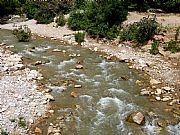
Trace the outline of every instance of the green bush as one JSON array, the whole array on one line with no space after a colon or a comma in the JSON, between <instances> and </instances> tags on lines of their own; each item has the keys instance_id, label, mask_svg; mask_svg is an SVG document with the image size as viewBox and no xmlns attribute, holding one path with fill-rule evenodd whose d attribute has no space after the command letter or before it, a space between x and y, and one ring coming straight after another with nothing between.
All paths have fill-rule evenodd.
<instances>
[{"instance_id":1,"label":"green bush","mask_svg":"<svg viewBox=\"0 0 180 135\"><path fill-rule=\"evenodd\" d=\"M53 20L55 16L56 15L49 11L48 13L46 10L45 10L39 10L36 14L35 12L34 19L37 20L37 23L42 24L48 24L52 22L53 22Z\"/></svg>"},{"instance_id":2,"label":"green bush","mask_svg":"<svg viewBox=\"0 0 180 135\"><path fill-rule=\"evenodd\" d=\"M175 12L179 13L180 11L180 1L178 0L128 0L129 2L129 7L132 11L132 9L140 11L145 11L151 8L154 9L161 9L166 12Z\"/></svg>"},{"instance_id":3,"label":"green bush","mask_svg":"<svg viewBox=\"0 0 180 135\"><path fill-rule=\"evenodd\" d=\"M155 17L153 18L148 18L144 17L143 20L142 18L138 24L138 32L136 38L139 43L144 43L146 41L150 40L156 33L157 27L158 29L158 24Z\"/></svg>"},{"instance_id":4,"label":"green bush","mask_svg":"<svg viewBox=\"0 0 180 135\"><path fill-rule=\"evenodd\" d=\"M175 41L177 41L179 36L180 26L176 28Z\"/></svg>"},{"instance_id":5,"label":"green bush","mask_svg":"<svg viewBox=\"0 0 180 135\"><path fill-rule=\"evenodd\" d=\"M133 40L137 42L142 44L151 39L152 39L152 38L156 33L158 26L158 24L155 17L153 18L147 18L145 17L138 22L136 22L132 24L127 28L122 30L119 35L120 35L120 40L124 41Z\"/></svg>"},{"instance_id":6,"label":"green bush","mask_svg":"<svg viewBox=\"0 0 180 135\"><path fill-rule=\"evenodd\" d=\"M57 19L56 20L57 25L59 26L63 26L67 23L66 22L64 15L59 15Z\"/></svg>"},{"instance_id":7,"label":"green bush","mask_svg":"<svg viewBox=\"0 0 180 135\"><path fill-rule=\"evenodd\" d=\"M20 28L13 30L13 33L17 38L19 42L29 42L31 38L31 33L30 29L26 26L21 26Z\"/></svg>"},{"instance_id":8,"label":"green bush","mask_svg":"<svg viewBox=\"0 0 180 135\"><path fill-rule=\"evenodd\" d=\"M136 24L136 23L132 24L128 26L130 27L122 29L119 34L120 40L123 41L129 41L136 40L136 37L138 33L136 32L138 32L138 28Z\"/></svg>"},{"instance_id":9,"label":"green bush","mask_svg":"<svg viewBox=\"0 0 180 135\"><path fill-rule=\"evenodd\" d=\"M20 117L18 122L18 126L24 128L26 127L26 122L24 117Z\"/></svg>"},{"instance_id":10,"label":"green bush","mask_svg":"<svg viewBox=\"0 0 180 135\"><path fill-rule=\"evenodd\" d=\"M74 34L75 36L75 40L80 46L83 41L84 43L85 33L85 32L78 32Z\"/></svg>"},{"instance_id":11,"label":"green bush","mask_svg":"<svg viewBox=\"0 0 180 135\"><path fill-rule=\"evenodd\" d=\"M119 29L118 28L119 24L126 19L128 13L127 10L127 5L125 1L121 0L110 0L112 1L107 0L89 1L79 0L75 0L74 3L75 6L72 9L68 23L69 28L73 29L74 30L84 30L88 32L88 34L97 36L98 37L106 37L110 39L115 38L118 34ZM83 1L83 3L81 6L80 1Z\"/></svg>"},{"instance_id":12,"label":"green bush","mask_svg":"<svg viewBox=\"0 0 180 135\"><path fill-rule=\"evenodd\" d=\"M154 55L158 54L159 52L159 47L158 49L159 45L159 41L156 40L152 43L150 53Z\"/></svg>"},{"instance_id":13,"label":"green bush","mask_svg":"<svg viewBox=\"0 0 180 135\"><path fill-rule=\"evenodd\" d=\"M0 135L9 135L9 133L5 130L1 130Z\"/></svg>"},{"instance_id":14,"label":"green bush","mask_svg":"<svg viewBox=\"0 0 180 135\"><path fill-rule=\"evenodd\" d=\"M57 0L51 1L35 1L27 0L25 4L24 4L22 8L23 8L24 12L26 13L28 18L31 19L36 19L37 21L37 23L47 24L53 21L54 17L59 14L62 13L64 14L69 12L71 5L71 1L61 0L62 1Z\"/></svg>"},{"instance_id":15,"label":"green bush","mask_svg":"<svg viewBox=\"0 0 180 135\"><path fill-rule=\"evenodd\" d=\"M180 52L180 45L177 41L173 40L169 41L166 45L165 50L168 51L166 50L173 52L171 53Z\"/></svg>"}]
</instances>

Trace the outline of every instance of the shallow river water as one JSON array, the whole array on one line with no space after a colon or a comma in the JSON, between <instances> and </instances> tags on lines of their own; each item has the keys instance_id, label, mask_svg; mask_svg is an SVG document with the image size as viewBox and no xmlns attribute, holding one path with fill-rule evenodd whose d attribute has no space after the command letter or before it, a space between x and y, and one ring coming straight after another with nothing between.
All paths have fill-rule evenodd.
<instances>
[{"instance_id":1,"label":"shallow river water","mask_svg":"<svg viewBox=\"0 0 180 135\"><path fill-rule=\"evenodd\" d=\"M43 134L46 134L49 123L58 124L63 124L60 120L62 116L66 116L65 122L63 122L64 126L63 134L68 135L128 135L159 134L166 135L167 134L178 135L179 125L171 126L171 125L160 131L156 123L157 118L155 117L146 116L146 122L144 126L139 126L126 122L125 119L131 112L140 111L145 113L152 112L159 115L161 119L172 120L174 115L163 111L165 105L155 102L151 102L144 97L139 95L141 88L135 84L136 80L141 80L145 85L144 87L148 85L148 77L142 73L132 69L129 69L127 65L118 61L117 59L107 60L102 57L100 53L90 51L90 50L80 47L68 45L64 45L57 41L52 41L48 39L41 39L43 38L34 39L30 42L24 43L19 43L16 38L12 35L10 31L4 30L0 30L0 42L4 42L11 46L11 50L23 56L24 58L24 62L28 68L39 70L43 74L44 78L43 82L44 82L47 88L52 89L51 94L55 97L55 101L51 102L52 108L55 109L55 113L39 125L43 130ZM38 60L47 62L46 64L35 66L31 64ZM85 67L82 69L75 69L75 65L79 62ZM75 98L71 96L71 92L77 93L78 97ZM82 88L74 88L75 84L82 85ZM60 52L53 52L54 49L63 50ZM75 54L81 57L72 57L69 55L75 55ZM126 81L122 79L124 76L128 78Z\"/></svg>"}]
</instances>

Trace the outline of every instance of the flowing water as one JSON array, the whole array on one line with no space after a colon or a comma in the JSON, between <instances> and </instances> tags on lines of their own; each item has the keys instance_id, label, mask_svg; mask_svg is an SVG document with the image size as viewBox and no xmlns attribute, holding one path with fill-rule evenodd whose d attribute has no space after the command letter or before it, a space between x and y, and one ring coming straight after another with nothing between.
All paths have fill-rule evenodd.
<instances>
[{"instance_id":1,"label":"flowing water","mask_svg":"<svg viewBox=\"0 0 180 135\"><path fill-rule=\"evenodd\" d=\"M139 126L126 122L125 119L131 112L140 111L145 112L153 112L163 119L169 120L173 119L173 115L163 111L165 105L155 102L151 102L147 99L139 95L140 87L135 84L136 80L141 80L146 85L148 85L148 77L146 77L141 73L132 69L129 69L127 65L118 61L117 59L109 60L104 59L101 55L96 52L93 52L87 49L75 46L65 45L57 41L53 41L46 39L42 39L38 38L26 43L21 43L12 35L10 31L4 30L0 30L0 42L4 42L11 46L11 50L23 56L24 58L24 62L28 68L39 70L43 74L46 87L52 90L51 94L55 97L55 101L51 102L51 104L55 112L52 116L38 125L43 129L43 134L46 134L49 123L64 125L64 129L63 134L68 135L127 135L160 134L164 135L168 134L177 135L178 131L180 125L171 125L167 127L162 131L158 130L158 127L156 123L157 117L146 117L146 121L145 126ZM46 64L35 66L31 64L38 60L45 61ZM78 61L83 65L84 69L74 69ZM77 93L79 96L75 98L71 96L71 92ZM74 88L74 84L82 85L82 88ZM80 57L71 57L68 55L73 55L75 54L80 54ZM62 116L66 116L65 122L61 123ZM129 80L123 80L121 76L126 76ZM53 52L54 49L63 50L60 52Z\"/></svg>"}]
</instances>

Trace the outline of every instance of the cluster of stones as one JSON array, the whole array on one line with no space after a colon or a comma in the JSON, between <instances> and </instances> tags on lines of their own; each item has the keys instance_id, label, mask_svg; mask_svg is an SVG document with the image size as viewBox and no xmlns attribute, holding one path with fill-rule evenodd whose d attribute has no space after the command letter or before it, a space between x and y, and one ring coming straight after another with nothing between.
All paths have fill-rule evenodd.
<instances>
[{"instance_id":1,"label":"cluster of stones","mask_svg":"<svg viewBox=\"0 0 180 135\"><path fill-rule=\"evenodd\" d=\"M159 101L168 102L168 105L171 106L174 104L179 104L179 99L178 94L175 89L167 86L162 87L158 88L157 86L154 86L162 83L161 82L154 79L152 79L150 80L151 88L152 89L147 90L149 89L142 89L140 93L141 95L145 96L149 96L153 97L156 101Z\"/></svg>"},{"instance_id":2,"label":"cluster of stones","mask_svg":"<svg viewBox=\"0 0 180 135\"><path fill-rule=\"evenodd\" d=\"M22 62L22 57L17 54L14 54L10 51L6 50L6 44L2 43L0 46L0 99L0 131L2 130L6 130L11 134L15 133L20 134L29 134L27 133L31 125L40 117L44 115L47 110L47 105L48 101L46 96L41 92L36 91L38 87L37 84L37 80L39 80L43 78L36 70L31 70L25 67Z\"/></svg>"}]
</instances>

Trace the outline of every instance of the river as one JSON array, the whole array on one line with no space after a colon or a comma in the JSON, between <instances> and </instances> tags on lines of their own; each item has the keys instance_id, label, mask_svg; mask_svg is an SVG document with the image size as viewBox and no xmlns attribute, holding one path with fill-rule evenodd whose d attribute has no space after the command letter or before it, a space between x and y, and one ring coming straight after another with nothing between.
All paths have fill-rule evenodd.
<instances>
[{"instance_id":1,"label":"river","mask_svg":"<svg viewBox=\"0 0 180 135\"><path fill-rule=\"evenodd\" d=\"M165 106L163 103L155 102L151 102L145 97L139 95L141 89L148 86L148 76L141 72L131 69L124 63L119 62L115 57L111 60L106 60L103 56L105 54L90 51L90 50L77 46L65 45L57 41L41 38L33 39L29 42L18 42L17 40L11 32L6 30L0 30L0 42L4 42L8 44L11 50L23 56L25 65L30 68L40 71L44 77L43 82L47 88L52 90L51 94L55 97L55 101L51 102L51 107L56 111L50 117L39 124L38 126L43 129L43 134L47 134L47 129L50 123L61 125L63 130L63 135L139 135L148 134L152 135L156 134L169 135L167 134L177 135L178 133L179 125L171 125L161 130L157 123L158 119L172 120L174 118L172 114L164 111ZM131 112L142 111L146 116L146 121L144 126L138 126L138 125L126 122L126 118ZM83 64L83 69L76 69L75 67L77 63ZM33 63L37 61L42 61L46 63L35 66ZM144 85L140 87L136 83L137 80L142 81ZM157 117L146 115L150 112L153 112ZM81 88L74 88L75 85L81 85ZM76 97L72 97L72 92L78 95Z\"/></svg>"}]
</instances>

